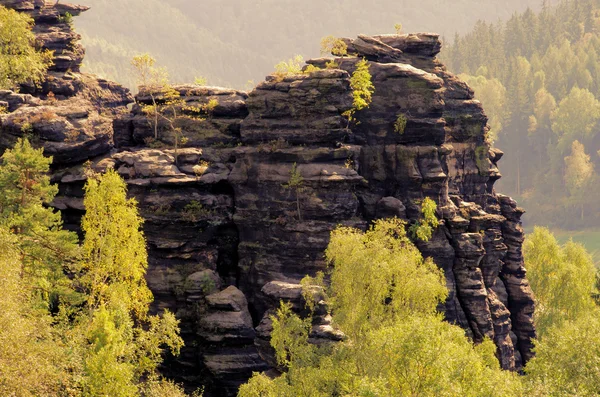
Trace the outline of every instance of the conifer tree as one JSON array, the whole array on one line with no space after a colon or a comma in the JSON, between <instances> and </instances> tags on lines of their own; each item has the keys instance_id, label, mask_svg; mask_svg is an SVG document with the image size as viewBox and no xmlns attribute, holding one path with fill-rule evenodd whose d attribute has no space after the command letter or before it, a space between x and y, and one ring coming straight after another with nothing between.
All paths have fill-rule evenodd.
<instances>
[{"instance_id":1,"label":"conifer tree","mask_svg":"<svg viewBox=\"0 0 600 397\"><path fill-rule=\"evenodd\" d=\"M29 280L29 284L37 291L41 301L52 306L56 310L60 300L78 300L70 286L71 282L64 274L75 261L77 253L76 234L63 230L61 215L47 206L54 198L58 191L57 185L51 185L48 173L53 158L43 156L43 149L34 149L26 138L20 138L12 149L6 150L0 161L0 188L3 193L0 198L0 225L18 236L18 242L21 258L21 277Z\"/></svg>"}]
</instances>

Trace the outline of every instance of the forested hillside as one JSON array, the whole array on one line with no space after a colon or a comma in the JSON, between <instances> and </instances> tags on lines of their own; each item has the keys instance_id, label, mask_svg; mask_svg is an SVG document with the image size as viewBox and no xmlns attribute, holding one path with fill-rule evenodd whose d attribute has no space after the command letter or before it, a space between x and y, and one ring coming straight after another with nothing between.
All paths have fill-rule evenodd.
<instances>
[{"instance_id":1,"label":"forested hillside","mask_svg":"<svg viewBox=\"0 0 600 397\"><path fill-rule=\"evenodd\" d=\"M443 59L451 71L463 74L482 102L491 121L490 140L495 140L497 146L507 153L502 165L503 178L499 183L499 188L515 196L529 212L527 222L569 228L596 226L600 224L600 213L597 203L598 187L598 172L600 168L600 100L600 3L596 0L570 0L553 7L545 5L539 13L528 10L521 14L516 14L506 22L493 24L478 22L471 33L456 37L452 46L446 48Z\"/></svg>"},{"instance_id":2,"label":"forested hillside","mask_svg":"<svg viewBox=\"0 0 600 397\"><path fill-rule=\"evenodd\" d=\"M318 55L318 43L321 37L331 34L339 36L356 36L357 32L367 34L393 32L395 23L402 23L406 31L434 31L449 37L458 31L464 33L479 19L491 21L509 17L515 10L524 10L526 6L539 7L540 0L511 0L500 3L489 0L476 2L464 0L452 2L451 8L439 0L404 0L398 1L382 0L368 4L354 0L339 2L272 0L230 0L224 1L210 0L199 2L188 0L133 0L123 1L101 0L82 0L78 2L92 6L92 10L75 21L77 29L83 36L83 43L87 50L86 60L87 70L133 87L135 83L128 66L131 58L138 53L149 52L171 71L172 79L177 82L193 81L196 76L205 76L209 83L244 88L250 80L260 82L277 62L299 53L307 57Z\"/></svg>"}]
</instances>

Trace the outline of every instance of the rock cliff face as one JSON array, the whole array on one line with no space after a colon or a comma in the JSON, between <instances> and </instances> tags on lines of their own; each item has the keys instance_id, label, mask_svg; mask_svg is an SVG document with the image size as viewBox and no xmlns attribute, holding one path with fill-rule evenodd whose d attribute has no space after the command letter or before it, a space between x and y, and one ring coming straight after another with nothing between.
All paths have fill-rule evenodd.
<instances>
[{"instance_id":1,"label":"rock cliff face","mask_svg":"<svg viewBox=\"0 0 600 397\"><path fill-rule=\"evenodd\" d=\"M155 132L138 104L127 110L124 106L133 100L127 91L115 84L77 72L84 53L64 16L68 12L74 16L86 8L61 4L39 8L27 0L0 0L0 4L29 13L36 21L35 31L43 45L56 51L55 63L43 87L23 87L22 94L1 90L0 103L5 102L10 112L1 116L0 145L5 148L26 132L54 158L54 179L61 191L53 205L64 213L65 224L76 231L82 213L83 162L89 160L98 171L113 166L128 182L130 194L139 200L149 252L148 282L155 296L155 310L170 308L180 317L186 345L180 357L168 361L164 371L192 386L203 382L214 395L230 395L255 371L269 370L274 365L269 345L270 313L280 300L291 302L300 313L303 307L299 280L327 267L323 255L331 231L339 224L365 229L373 219L396 216L413 223L420 217L420 202L427 196L437 201L440 225L429 242L419 243L419 249L444 269L450 294L443 310L447 320L460 325L475 342L489 336L497 344L499 361L506 370L517 370L532 356L533 299L523 266L521 216L523 212L512 199L495 193L493 185L501 177L497 165L503 153L486 143L487 117L469 88L446 70L435 58L441 47L437 34L387 35L346 39L351 57L336 59L337 69L324 69L327 58L307 61L323 70L280 78L270 76L249 93L215 87L175 86L190 109L215 100L219 103L206 119L189 117L181 127L188 143L175 150L173 136L162 128L157 140L146 146ZM349 124L342 114L353 106L350 77L359 59L368 59L375 89L372 105L356 114L359 124ZM311 337L316 344L340 339L324 309L315 321ZM301 190L287 187L293 167L304 178ZM147 92L137 96L138 103L150 101Z\"/></svg>"}]
</instances>

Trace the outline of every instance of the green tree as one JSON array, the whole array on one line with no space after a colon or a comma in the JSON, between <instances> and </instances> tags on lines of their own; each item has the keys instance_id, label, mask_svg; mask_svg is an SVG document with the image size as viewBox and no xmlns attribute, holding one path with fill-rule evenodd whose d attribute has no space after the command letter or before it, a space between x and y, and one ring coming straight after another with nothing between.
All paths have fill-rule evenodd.
<instances>
[{"instance_id":1,"label":"green tree","mask_svg":"<svg viewBox=\"0 0 600 397\"><path fill-rule=\"evenodd\" d=\"M149 122L154 132L154 139L149 139L147 143L152 144L158 144L159 136L159 132L161 125L166 127L169 132L173 135L173 143L175 151L175 162L178 158L177 153L180 144L186 144L187 139L184 135L180 120L190 118L184 114L184 109L195 113L199 113L203 110L208 112L208 104L204 108L196 107L188 107L178 91L169 83L168 73L166 68L161 68L155 67L156 60L148 54L133 57L131 63L136 74L141 91L150 97L151 104L140 104L142 111L150 118ZM213 105L212 111L216 105Z\"/></svg>"},{"instance_id":2,"label":"green tree","mask_svg":"<svg viewBox=\"0 0 600 397\"><path fill-rule=\"evenodd\" d=\"M536 342L535 352L536 356L526 366L529 396L572 396L591 397L600 395L600 373L598 369L598 361L600 357L600 317L597 312L589 312L575 320L567 321L558 327L550 328L542 340Z\"/></svg>"},{"instance_id":3,"label":"green tree","mask_svg":"<svg viewBox=\"0 0 600 397\"><path fill-rule=\"evenodd\" d=\"M165 91L169 85L168 80L168 74L165 68L159 68L155 67L156 60L147 53L133 57L131 64L137 77L138 89L143 89L150 96L152 104L142 106L143 112L153 118L152 127L154 131L154 139L157 140L159 127L160 111L157 98Z\"/></svg>"},{"instance_id":4,"label":"green tree","mask_svg":"<svg viewBox=\"0 0 600 397\"><path fill-rule=\"evenodd\" d=\"M34 149L26 138L18 139L14 147L5 151L0 162L0 187L3 193L0 198L0 225L18 236L18 242L21 258L21 277L28 279L27 284L36 291L41 301L50 306L57 310L60 300L77 301L77 296L71 288L71 282L64 274L74 262L77 254L76 235L62 229L61 215L47 206L54 198L58 191L58 187L51 184L48 174L52 158L43 156L43 149Z\"/></svg>"},{"instance_id":5,"label":"green tree","mask_svg":"<svg viewBox=\"0 0 600 397\"><path fill-rule=\"evenodd\" d=\"M178 320L166 310L161 318L147 314L152 295L146 284L145 277L147 266L146 242L141 231L142 220L138 213L135 200L126 198L126 184L115 171L110 170L104 175L90 177L86 185L84 202L86 213L82 221L82 228L85 234L83 245L83 262L79 281L87 293L89 317L83 329L88 342L84 368L84 392L89 395L131 396L138 392L138 386L143 378L154 373L156 367L162 360L162 345L177 354L183 342L178 334Z\"/></svg>"},{"instance_id":6,"label":"green tree","mask_svg":"<svg viewBox=\"0 0 600 397\"><path fill-rule=\"evenodd\" d=\"M581 317L586 317L595 307L592 295L596 293L596 272L592 259L582 246L571 241L561 247L547 228L536 227L533 233L527 236L524 247L525 264L528 271L528 279L531 285L536 300L535 323L538 335L543 341L551 327L559 325L564 321L576 320Z\"/></svg>"},{"instance_id":7,"label":"green tree","mask_svg":"<svg viewBox=\"0 0 600 397\"><path fill-rule=\"evenodd\" d=\"M565 157L565 182L570 194L570 200L572 204L580 206L580 212L581 220L584 220L584 210L586 202L590 201L591 197L588 196L589 187L595 176L594 165L590 160L590 156L585 153L585 148L579 141L575 140L572 144L572 151L570 156Z\"/></svg>"},{"instance_id":8,"label":"green tree","mask_svg":"<svg viewBox=\"0 0 600 397\"><path fill-rule=\"evenodd\" d=\"M336 56L343 57L347 55L347 44L342 40L331 35L325 37L321 39L321 54L323 55L330 54Z\"/></svg>"},{"instance_id":9,"label":"green tree","mask_svg":"<svg viewBox=\"0 0 600 397\"><path fill-rule=\"evenodd\" d=\"M364 59L357 62L355 71L353 72L350 80L350 84L353 91L353 106L355 111L359 111L369 106L372 100L372 96L375 90L374 86L372 82L372 77L369 71L369 63Z\"/></svg>"},{"instance_id":10,"label":"green tree","mask_svg":"<svg viewBox=\"0 0 600 397\"><path fill-rule=\"evenodd\" d=\"M354 116L356 112L369 107L370 106L375 88L372 82L372 76L369 71L369 65L366 59L362 59L356 63L356 68L352 74L350 81L350 85L353 91L353 107L342 114L348 119L348 127L353 120L354 122Z\"/></svg>"},{"instance_id":11,"label":"green tree","mask_svg":"<svg viewBox=\"0 0 600 397\"><path fill-rule=\"evenodd\" d=\"M551 117L557 106L556 100L554 98L545 88L540 88L536 93L534 101L534 109L535 125L534 134L536 129L545 133L550 132L552 124ZM538 143L542 146L546 145L550 143L549 137L545 137L545 139L540 139L535 142Z\"/></svg>"},{"instance_id":12,"label":"green tree","mask_svg":"<svg viewBox=\"0 0 600 397\"><path fill-rule=\"evenodd\" d=\"M442 320L435 312L437 306L447 295L444 278L441 270L430 260L424 260L417 249L406 236L404 223L397 219L378 220L373 227L365 233L354 229L340 227L332 233L326 256L333 266L330 285L327 294L334 323L345 335L345 339L335 344L318 347L308 343L310 320L302 320L283 304L273 318L273 346L276 350L279 362L287 370L279 377L272 380L263 375L255 374L248 384L241 386L239 397L280 396L387 396L396 397L414 395L516 396L521 394L521 386L517 375L501 371L494 355L496 348L489 339L475 348L465 336L463 330Z\"/></svg>"},{"instance_id":13,"label":"green tree","mask_svg":"<svg viewBox=\"0 0 600 397\"><path fill-rule=\"evenodd\" d=\"M552 129L558 136L558 147L563 153L570 147L574 140L578 139L586 141L593 137L595 133L594 127L600 118L600 102L596 99L592 93L585 89L574 87L566 97L560 101L559 106L552 115Z\"/></svg>"},{"instance_id":14,"label":"green tree","mask_svg":"<svg viewBox=\"0 0 600 397\"><path fill-rule=\"evenodd\" d=\"M22 266L18 237L9 232L0 226L0 304L0 375L0 394L4 396L58 396L62 392L71 389L74 383L68 372L68 353L56 331L52 326L53 320L47 312L37 309L37 302L27 281L22 278L20 270Z\"/></svg>"},{"instance_id":15,"label":"green tree","mask_svg":"<svg viewBox=\"0 0 600 397\"><path fill-rule=\"evenodd\" d=\"M274 75L278 81L282 81L284 77L291 75L296 75L302 73L302 65L304 61L303 57L300 55L296 55L287 61L282 61L275 65L275 70Z\"/></svg>"},{"instance_id":16,"label":"green tree","mask_svg":"<svg viewBox=\"0 0 600 397\"><path fill-rule=\"evenodd\" d=\"M37 48L35 36L32 31L33 20L24 13L9 9L0 4L0 89L14 89L23 83L40 83L43 79L47 69L52 62L52 53L48 51L42 51Z\"/></svg>"},{"instance_id":17,"label":"green tree","mask_svg":"<svg viewBox=\"0 0 600 397\"><path fill-rule=\"evenodd\" d=\"M430 197L426 197L421 204L421 211L423 219L420 220L413 224L409 229L410 236L414 239L418 239L425 242L430 240L435 229L440 225L436 215L437 205Z\"/></svg>"}]
</instances>

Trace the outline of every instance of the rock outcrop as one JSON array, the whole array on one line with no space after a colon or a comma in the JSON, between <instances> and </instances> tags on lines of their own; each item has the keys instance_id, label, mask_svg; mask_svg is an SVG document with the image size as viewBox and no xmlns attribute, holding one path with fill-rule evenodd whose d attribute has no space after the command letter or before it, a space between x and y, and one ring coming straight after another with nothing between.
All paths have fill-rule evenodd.
<instances>
[{"instance_id":1,"label":"rock outcrop","mask_svg":"<svg viewBox=\"0 0 600 397\"><path fill-rule=\"evenodd\" d=\"M461 326L476 343L487 336L496 342L500 364L507 370L519 370L532 354L533 296L526 278L521 249L524 236L519 220L523 212L511 198L494 193L494 183L501 177L497 164L503 153L486 143L487 117L470 88L447 71L435 58L441 47L437 34L365 36L345 40L351 56L335 59L336 69L325 68L330 59L315 59L307 62L323 70L280 77L270 76L249 93L216 87L176 86L187 109L200 108L211 101L219 103L206 117L187 117L180 128L187 141L184 147L174 148L175 138L162 124L155 140L153 127L139 105L151 100L143 89L130 112L125 106L134 99L118 85L78 72L83 54L78 38L64 18L67 12L75 16L86 8L62 4L38 8L28 0L0 0L0 4L28 13L36 20L35 32L45 47L55 50L55 64L42 87L23 87L20 94L0 90L0 103L6 103L9 113L1 116L0 146L5 148L26 132L54 158L54 180L61 190L53 205L62 211L67 226L77 231L83 210L84 160L97 170L113 167L124 177L140 205L149 252L148 283L155 296L155 310L170 308L179 316L186 345L180 357L168 360L164 371L191 386L205 384L210 395L230 395L254 372L276 367L269 344L270 315L281 300L290 302L298 313L305 310L299 280L327 268L323 254L331 231L340 224L365 229L376 218L396 216L414 223L420 216L420 202L428 196L437 202L440 225L428 243L418 242L419 249L444 269L450 294L443 309L447 320ZM359 122L350 124L343 114L352 107L351 76L360 58L368 59L375 89L371 106L355 114ZM316 343L332 343L344 337L333 328L323 301L318 301L311 339ZM301 189L288 186L292 169L303 178Z\"/></svg>"}]
</instances>

